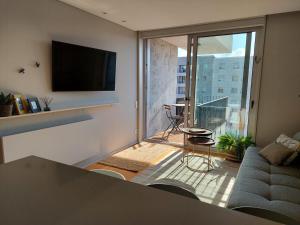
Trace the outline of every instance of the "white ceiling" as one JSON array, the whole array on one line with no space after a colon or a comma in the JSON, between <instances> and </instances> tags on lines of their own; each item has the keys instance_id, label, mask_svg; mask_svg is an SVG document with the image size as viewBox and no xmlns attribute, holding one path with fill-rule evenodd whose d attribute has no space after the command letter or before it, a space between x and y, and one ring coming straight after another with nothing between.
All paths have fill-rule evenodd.
<instances>
[{"instance_id":1,"label":"white ceiling","mask_svg":"<svg viewBox=\"0 0 300 225\"><path fill-rule=\"evenodd\" d=\"M300 0L215 0L58 0L66 3L116 23L133 30L137 31L154 29L180 26L228 20L253 17L276 13L300 10Z\"/></svg>"},{"instance_id":2,"label":"white ceiling","mask_svg":"<svg viewBox=\"0 0 300 225\"><path fill-rule=\"evenodd\" d=\"M221 36L214 36L205 38L201 38L201 39L198 43L198 48L197 52L203 54L212 54L231 53L232 51L232 47L233 35L225 35ZM172 36L174 37L170 37L160 38L163 40L178 47L183 49L187 49L187 36Z\"/></svg>"},{"instance_id":3,"label":"white ceiling","mask_svg":"<svg viewBox=\"0 0 300 225\"><path fill-rule=\"evenodd\" d=\"M187 48L188 36L186 35L182 36L177 36L169 37L159 38L167 42L180 48L185 49Z\"/></svg>"}]
</instances>

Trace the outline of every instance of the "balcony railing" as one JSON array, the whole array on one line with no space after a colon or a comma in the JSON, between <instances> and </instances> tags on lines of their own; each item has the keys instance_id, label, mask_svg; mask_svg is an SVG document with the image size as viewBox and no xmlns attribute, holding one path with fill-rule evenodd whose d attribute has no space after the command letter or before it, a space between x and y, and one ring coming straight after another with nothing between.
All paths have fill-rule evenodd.
<instances>
[{"instance_id":1,"label":"balcony railing","mask_svg":"<svg viewBox=\"0 0 300 225\"><path fill-rule=\"evenodd\" d=\"M223 98L216 99L212 101L201 104L196 105L195 112L195 125L198 127L207 128L213 130L214 130L218 127L219 127L226 122L226 112L228 105L228 97L221 97Z\"/></svg>"},{"instance_id":2,"label":"balcony railing","mask_svg":"<svg viewBox=\"0 0 300 225\"><path fill-rule=\"evenodd\" d=\"M227 97L228 99L228 96L220 95L200 95L202 96L197 96L197 102L201 104L203 104L215 101L216 100L222 99Z\"/></svg>"}]
</instances>

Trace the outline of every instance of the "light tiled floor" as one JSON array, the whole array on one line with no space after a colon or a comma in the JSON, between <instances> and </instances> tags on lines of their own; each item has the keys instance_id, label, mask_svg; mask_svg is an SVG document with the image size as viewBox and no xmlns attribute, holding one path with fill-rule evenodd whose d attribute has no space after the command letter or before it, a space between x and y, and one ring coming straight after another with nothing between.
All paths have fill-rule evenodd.
<instances>
[{"instance_id":1,"label":"light tiled floor","mask_svg":"<svg viewBox=\"0 0 300 225\"><path fill-rule=\"evenodd\" d=\"M231 192L239 167L239 163L230 162L218 157L213 157L213 161L215 169L209 172L206 172L207 165L203 159L199 157L191 157L188 165L194 169L192 170L186 167L186 163L181 162L183 152L179 151L170 156L159 164L153 167L151 167L141 172L130 181L146 185L152 183L160 179L167 179L176 182L182 182L186 185L188 185L190 190L194 191L201 201L223 207L226 207L227 201Z\"/></svg>"},{"instance_id":2,"label":"light tiled floor","mask_svg":"<svg viewBox=\"0 0 300 225\"><path fill-rule=\"evenodd\" d=\"M106 166L96 163L93 164L86 168L87 170L96 169L109 169L120 173L124 175L128 181L134 182L145 185L153 183L158 180L162 179L166 179L172 183L176 183L176 185L182 185L186 188L195 193L201 201L223 207L226 207L227 202L233 186L239 167L239 163L231 162L216 156L212 157L214 166L214 170L207 172L207 166L206 161L199 157L190 157L189 166L193 169L189 169L186 165L186 158L184 164L182 161L183 148L179 148L177 151L170 155L158 164L153 166L151 166L144 170L139 172L133 172L113 167ZM158 147L166 148L167 144L157 143L152 143ZM202 156L207 157L207 155L203 155Z\"/></svg>"}]
</instances>

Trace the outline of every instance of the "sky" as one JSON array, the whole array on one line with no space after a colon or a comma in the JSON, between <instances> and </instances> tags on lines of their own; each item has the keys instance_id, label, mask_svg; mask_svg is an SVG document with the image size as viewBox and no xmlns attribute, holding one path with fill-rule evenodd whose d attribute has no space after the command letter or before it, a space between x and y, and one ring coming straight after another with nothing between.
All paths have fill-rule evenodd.
<instances>
[{"instance_id":1,"label":"sky","mask_svg":"<svg viewBox=\"0 0 300 225\"><path fill-rule=\"evenodd\" d=\"M245 54L246 36L246 34L244 33L242 34L235 34L233 35L232 44L232 49L231 53L215 54L211 54L209 55L213 55L216 57L229 57L240 56L244 56ZM184 49L178 48L178 57L186 57L187 53L188 52ZM252 38L252 42L251 46L253 46L254 46L255 40L255 33L253 33ZM251 50L251 55L254 55L254 48L252 47Z\"/></svg>"}]
</instances>

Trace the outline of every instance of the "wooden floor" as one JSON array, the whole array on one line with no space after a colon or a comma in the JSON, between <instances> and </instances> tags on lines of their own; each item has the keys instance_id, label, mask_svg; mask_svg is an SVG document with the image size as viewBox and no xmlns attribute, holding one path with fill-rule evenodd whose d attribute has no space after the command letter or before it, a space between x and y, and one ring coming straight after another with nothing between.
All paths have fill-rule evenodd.
<instances>
[{"instance_id":1,"label":"wooden floor","mask_svg":"<svg viewBox=\"0 0 300 225\"><path fill-rule=\"evenodd\" d=\"M148 138L147 141L155 142L157 143L172 144L183 145L184 143L184 136L182 132L178 131L172 131L169 136L166 138L168 134L169 131L171 131L171 130L168 130L165 134L164 131L162 131L158 132L151 137ZM213 132L212 137L216 142L218 141L218 137L226 132L226 128L225 124L222 124L222 125L216 128L215 129Z\"/></svg>"},{"instance_id":2,"label":"wooden floor","mask_svg":"<svg viewBox=\"0 0 300 225\"><path fill-rule=\"evenodd\" d=\"M223 207L225 208L238 171L239 163L230 162L220 157L213 157L214 171L206 172L207 165L202 157L190 157L189 164L192 169L188 168L186 165L186 159L184 163L181 161L184 150L181 151L178 151L168 157L155 166L149 167L143 171L137 173L99 164L93 164L86 168L87 170L96 169L109 169L123 174L128 181L130 181L145 185L156 182L158 180L163 179L167 179L171 181L182 183L186 189L186 187L195 193L201 201ZM156 143L156 145L161 146L165 148L165 144ZM205 157L208 155L200 155Z\"/></svg>"},{"instance_id":3,"label":"wooden floor","mask_svg":"<svg viewBox=\"0 0 300 225\"><path fill-rule=\"evenodd\" d=\"M167 140L166 138L167 134L164 135L166 136L163 136L164 132L159 132L157 133L153 136L147 139L147 141L158 143L162 143L166 144L171 143L181 145L183 145L184 141L184 136L182 132L178 132L174 131L169 136Z\"/></svg>"}]
</instances>

